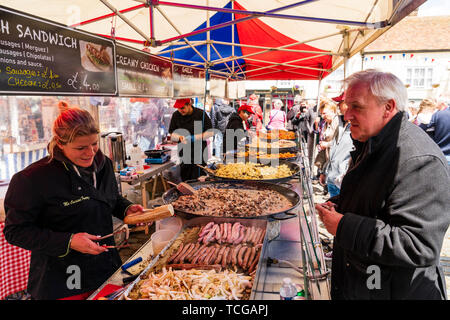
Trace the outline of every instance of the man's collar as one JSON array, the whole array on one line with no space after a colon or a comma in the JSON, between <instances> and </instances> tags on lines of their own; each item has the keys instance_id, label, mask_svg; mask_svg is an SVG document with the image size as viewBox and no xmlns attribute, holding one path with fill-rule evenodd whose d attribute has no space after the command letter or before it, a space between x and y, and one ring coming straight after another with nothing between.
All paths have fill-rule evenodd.
<instances>
[{"instance_id":1,"label":"man's collar","mask_svg":"<svg viewBox=\"0 0 450 320\"><path fill-rule=\"evenodd\" d=\"M375 136L368 139L369 147L369 153L376 149L385 142L393 139L397 139L403 118L407 118L405 112L399 111L393 117L382 129L379 134Z\"/></svg>"}]
</instances>

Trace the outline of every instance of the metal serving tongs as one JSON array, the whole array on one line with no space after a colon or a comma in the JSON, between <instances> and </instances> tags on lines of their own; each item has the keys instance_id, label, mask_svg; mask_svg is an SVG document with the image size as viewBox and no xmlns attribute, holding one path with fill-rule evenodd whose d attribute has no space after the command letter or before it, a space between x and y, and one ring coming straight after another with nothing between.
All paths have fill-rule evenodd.
<instances>
[{"instance_id":1,"label":"metal serving tongs","mask_svg":"<svg viewBox=\"0 0 450 320\"><path fill-rule=\"evenodd\" d=\"M101 237L95 240L101 240L114 236L114 235L119 233L126 232L126 238L124 239L128 240L129 238L130 229L129 229L127 224L124 224L116 231L112 233Z\"/></svg>"},{"instance_id":2,"label":"metal serving tongs","mask_svg":"<svg viewBox=\"0 0 450 320\"><path fill-rule=\"evenodd\" d=\"M215 175L215 171L207 167L202 166L198 164L195 164L200 168L204 170L204 171L213 175Z\"/></svg>"}]
</instances>

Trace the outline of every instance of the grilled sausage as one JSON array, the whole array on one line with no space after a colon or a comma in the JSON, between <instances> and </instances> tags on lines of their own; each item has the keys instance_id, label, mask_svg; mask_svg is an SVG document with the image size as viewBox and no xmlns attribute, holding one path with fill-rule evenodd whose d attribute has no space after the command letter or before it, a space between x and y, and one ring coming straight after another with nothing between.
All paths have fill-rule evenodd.
<instances>
[{"instance_id":1,"label":"grilled sausage","mask_svg":"<svg viewBox=\"0 0 450 320\"><path fill-rule=\"evenodd\" d=\"M207 246L206 245L202 245L192 259L192 263L194 264L198 262L199 258L204 254L206 249L207 249Z\"/></svg>"},{"instance_id":2,"label":"grilled sausage","mask_svg":"<svg viewBox=\"0 0 450 320\"><path fill-rule=\"evenodd\" d=\"M192 243L192 247L181 257L180 262L183 262L185 260L189 260L190 257L192 257L193 253L197 250L200 245L199 243Z\"/></svg>"},{"instance_id":3,"label":"grilled sausage","mask_svg":"<svg viewBox=\"0 0 450 320\"><path fill-rule=\"evenodd\" d=\"M245 227L241 225L240 232L240 233L239 237L235 240L234 244L243 243L243 240L245 236Z\"/></svg>"},{"instance_id":4,"label":"grilled sausage","mask_svg":"<svg viewBox=\"0 0 450 320\"><path fill-rule=\"evenodd\" d=\"M226 242L227 238L227 235L228 223L223 223L222 237L221 240L222 242Z\"/></svg>"},{"instance_id":5,"label":"grilled sausage","mask_svg":"<svg viewBox=\"0 0 450 320\"><path fill-rule=\"evenodd\" d=\"M248 270L248 273L252 273L255 269L256 268L256 264L258 263L261 252L260 250L254 259Z\"/></svg>"},{"instance_id":6,"label":"grilled sausage","mask_svg":"<svg viewBox=\"0 0 450 320\"><path fill-rule=\"evenodd\" d=\"M200 247L201 246L200 243L196 242L198 243L194 243L194 247L192 249L189 253L189 254L184 257L185 261L191 262L195 254L196 254Z\"/></svg>"},{"instance_id":7,"label":"grilled sausage","mask_svg":"<svg viewBox=\"0 0 450 320\"><path fill-rule=\"evenodd\" d=\"M254 258L256 254L256 250L255 247L252 247L251 250L251 252L244 269L249 269L250 266L253 261Z\"/></svg>"},{"instance_id":8,"label":"grilled sausage","mask_svg":"<svg viewBox=\"0 0 450 320\"><path fill-rule=\"evenodd\" d=\"M181 243L177 250L168 260L168 262L170 262L174 260L181 252L182 251L184 246L183 243Z\"/></svg>"},{"instance_id":9,"label":"grilled sausage","mask_svg":"<svg viewBox=\"0 0 450 320\"><path fill-rule=\"evenodd\" d=\"M216 223L212 222L209 222L209 223L204 226L203 226L198 235L200 236L198 237L201 237L207 233L214 225Z\"/></svg>"},{"instance_id":10,"label":"grilled sausage","mask_svg":"<svg viewBox=\"0 0 450 320\"><path fill-rule=\"evenodd\" d=\"M179 258L177 258L175 262L182 263L188 254L191 252L195 245L193 243L189 243L187 246L187 249L181 254Z\"/></svg>"},{"instance_id":11,"label":"grilled sausage","mask_svg":"<svg viewBox=\"0 0 450 320\"><path fill-rule=\"evenodd\" d=\"M222 260L223 252L224 252L226 248L225 246L221 246L219 250L215 260L214 259L214 264L220 264L220 263Z\"/></svg>"},{"instance_id":12,"label":"grilled sausage","mask_svg":"<svg viewBox=\"0 0 450 320\"><path fill-rule=\"evenodd\" d=\"M206 248L203 253L199 256L197 263L202 264L203 264L205 259L209 253L210 253L213 248L211 247L206 247Z\"/></svg>"},{"instance_id":13,"label":"grilled sausage","mask_svg":"<svg viewBox=\"0 0 450 320\"><path fill-rule=\"evenodd\" d=\"M208 265L212 263L216 258L220 250L220 246L216 244L214 247L213 251L210 254L205 261L206 264Z\"/></svg>"},{"instance_id":14,"label":"grilled sausage","mask_svg":"<svg viewBox=\"0 0 450 320\"><path fill-rule=\"evenodd\" d=\"M230 247L225 247L225 249L223 253L221 265L225 268L228 263L228 258L230 250Z\"/></svg>"},{"instance_id":15,"label":"grilled sausage","mask_svg":"<svg viewBox=\"0 0 450 320\"><path fill-rule=\"evenodd\" d=\"M229 243L233 243L239 236L240 223L236 222L236 224L235 222L232 228L232 233L231 242Z\"/></svg>"},{"instance_id":16,"label":"grilled sausage","mask_svg":"<svg viewBox=\"0 0 450 320\"><path fill-rule=\"evenodd\" d=\"M242 266L243 269L247 269L248 268L247 264L248 266L248 261L250 256L252 252L252 249L254 248L247 247L247 251L246 249L244 257L243 259Z\"/></svg>"},{"instance_id":17,"label":"grilled sausage","mask_svg":"<svg viewBox=\"0 0 450 320\"><path fill-rule=\"evenodd\" d=\"M205 264L209 264L207 262L210 257L213 253L215 249L214 245L213 247L212 245L207 252L201 260L199 260L199 263Z\"/></svg>"},{"instance_id":18,"label":"grilled sausage","mask_svg":"<svg viewBox=\"0 0 450 320\"><path fill-rule=\"evenodd\" d=\"M259 237L261 230L262 229L258 228L255 231L255 233L252 238L251 241L252 243L256 245L257 244L256 242L258 237Z\"/></svg>"},{"instance_id":19,"label":"grilled sausage","mask_svg":"<svg viewBox=\"0 0 450 320\"><path fill-rule=\"evenodd\" d=\"M242 244L238 244L233 250L232 252L231 261L233 266L236 266L237 261L237 257L238 253L241 248Z\"/></svg>"},{"instance_id":20,"label":"grilled sausage","mask_svg":"<svg viewBox=\"0 0 450 320\"><path fill-rule=\"evenodd\" d=\"M208 262L216 249L213 245L205 256L204 259L202 259L201 263L206 264L208 264Z\"/></svg>"},{"instance_id":21,"label":"grilled sausage","mask_svg":"<svg viewBox=\"0 0 450 320\"><path fill-rule=\"evenodd\" d=\"M174 263L178 263L180 260L180 259L187 250L189 249L190 245L191 244L186 244L183 249L180 253L173 261Z\"/></svg>"},{"instance_id":22,"label":"grilled sausage","mask_svg":"<svg viewBox=\"0 0 450 320\"><path fill-rule=\"evenodd\" d=\"M251 232L251 227L246 227L245 234L243 241L243 242L247 242L250 234Z\"/></svg>"},{"instance_id":23,"label":"grilled sausage","mask_svg":"<svg viewBox=\"0 0 450 320\"><path fill-rule=\"evenodd\" d=\"M203 241L204 244L208 244L211 240L212 242L213 236L215 236L215 232L217 225L214 225L211 229L208 234L204 236Z\"/></svg>"},{"instance_id":24,"label":"grilled sausage","mask_svg":"<svg viewBox=\"0 0 450 320\"><path fill-rule=\"evenodd\" d=\"M219 225L217 225L215 233L215 238L218 243L221 243L221 226L223 229L223 225L221 224Z\"/></svg>"},{"instance_id":25,"label":"grilled sausage","mask_svg":"<svg viewBox=\"0 0 450 320\"><path fill-rule=\"evenodd\" d=\"M256 244L262 244L264 240L265 235L265 231L266 230L262 229L259 239L258 239Z\"/></svg>"},{"instance_id":26,"label":"grilled sausage","mask_svg":"<svg viewBox=\"0 0 450 320\"><path fill-rule=\"evenodd\" d=\"M246 251L248 247L246 246L242 246L238 253L237 258L238 265L242 267L243 263L244 252Z\"/></svg>"},{"instance_id":27,"label":"grilled sausage","mask_svg":"<svg viewBox=\"0 0 450 320\"><path fill-rule=\"evenodd\" d=\"M248 235L244 238L244 242L250 242L250 240L254 230L254 227L248 227L249 231L248 229Z\"/></svg>"},{"instance_id":28,"label":"grilled sausage","mask_svg":"<svg viewBox=\"0 0 450 320\"><path fill-rule=\"evenodd\" d=\"M228 233L227 237L227 241L226 242L228 243L232 243L231 236L232 238L232 227L231 223L228 223L227 233Z\"/></svg>"}]
</instances>

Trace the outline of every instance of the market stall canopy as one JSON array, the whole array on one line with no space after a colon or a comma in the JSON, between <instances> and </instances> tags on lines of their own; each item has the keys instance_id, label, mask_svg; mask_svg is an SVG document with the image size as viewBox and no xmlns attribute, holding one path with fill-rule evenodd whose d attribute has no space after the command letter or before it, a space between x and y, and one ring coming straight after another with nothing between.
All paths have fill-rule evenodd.
<instances>
[{"instance_id":1,"label":"market stall canopy","mask_svg":"<svg viewBox=\"0 0 450 320\"><path fill-rule=\"evenodd\" d=\"M171 58L176 63L205 68L212 73L236 79L259 80L275 79L280 80L321 79L344 63L345 58L349 58L360 51L399 21L427 0L305 0L301 1L285 0L242 0L238 1L220 0L161 1L139 0L75 0L71 1L49 0L29 0L25 1L3 0L2 5L40 17L108 37L140 49L148 48L151 53Z\"/></svg>"}]
</instances>

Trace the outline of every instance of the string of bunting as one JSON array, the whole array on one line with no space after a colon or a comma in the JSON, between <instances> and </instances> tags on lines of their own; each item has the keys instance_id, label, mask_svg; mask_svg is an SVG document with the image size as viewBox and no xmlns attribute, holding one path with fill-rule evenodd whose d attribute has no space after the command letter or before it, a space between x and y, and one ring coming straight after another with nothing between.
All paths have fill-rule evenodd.
<instances>
[{"instance_id":1,"label":"string of bunting","mask_svg":"<svg viewBox=\"0 0 450 320\"><path fill-rule=\"evenodd\" d=\"M379 56L381 55L378 55L374 56L365 57L364 60L365 61L384 60L388 59L392 59L394 55L387 55ZM402 53L402 57L403 59L407 58L411 59L415 57L416 56L412 53L407 55L406 53ZM424 57L425 62L426 62L430 59L431 62L435 62L435 58ZM417 60L417 57L416 58Z\"/></svg>"}]
</instances>

